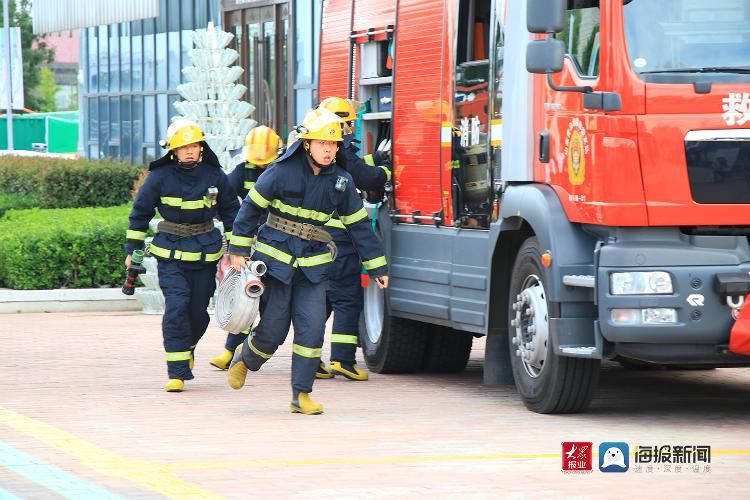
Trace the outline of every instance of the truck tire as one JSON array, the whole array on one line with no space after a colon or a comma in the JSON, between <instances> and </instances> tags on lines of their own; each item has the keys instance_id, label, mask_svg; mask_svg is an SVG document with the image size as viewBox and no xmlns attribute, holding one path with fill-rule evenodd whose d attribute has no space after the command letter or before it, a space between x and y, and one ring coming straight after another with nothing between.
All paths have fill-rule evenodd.
<instances>
[{"instance_id":1,"label":"truck tire","mask_svg":"<svg viewBox=\"0 0 750 500\"><path fill-rule=\"evenodd\" d=\"M387 291L379 289L373 279L364 291L364 307L360 322L360 343L366 363L369 369L376 373L412 373L419 372L423 365L427 337L426 324L418 322L390 316Z\"/></svg>"},{"instance_id":2,"label":"truck tire","mask_svg":"<svg viewBox=\"0 0 750 500\"><path fill-rule=\"evenodd\" d=\"M525 405L529 410L543 414L580 412L588 407L599 378L600 360L559 356L554 351L549 334L549 304L545 292L544 271L541 261L542 252L536 237L531 237L524 242L518 253L512 270L508 308L510 360L516 387Z\"/></svg>"},{"instance_id":3,"label":"truck tire","mask_svg":"<svg viewBox=\"0 0 750 500\"><path fill-rule=\"evenodd\" d=\"M430 330L428 334L427 347L424 358L422 371L428 373L451 373L463 371L469 359L473 340L473 336L468 333L454 330L450 327L428 326Z\"/></svg>"}]
</instances>

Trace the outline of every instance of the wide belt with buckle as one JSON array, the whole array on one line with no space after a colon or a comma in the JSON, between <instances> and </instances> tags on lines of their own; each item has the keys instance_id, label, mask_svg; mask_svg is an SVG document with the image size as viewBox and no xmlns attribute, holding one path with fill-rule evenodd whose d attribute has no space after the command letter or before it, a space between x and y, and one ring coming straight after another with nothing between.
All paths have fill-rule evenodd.
<instances>
[{"instance_id":1,"label":"wide belt with buckle","mask_svg":"<svg viewBox=\"0 0 750 500\"><path fill-rule=\"evenodd\" d=\"M157 224L156 232L162 232L182 237L189 237L210 232L214 230L214 222L211 220L201 223L195 224L179 223L163 220Z\"/></svg>"},{"instance_id":2,"label":"wide belt with buckle","mask_svg":"<svg viewBox=\"0 0 750 500\"><path fill-rule=\"evenodd\" d=\"M324 243L328 246L332 259L335 260L337 253L337 248L330 233L321 227L310 224L293 221L273 214L269 212L265 225L276 230L307 240L312 240Z\"/></svg>"},{"instance_id":3,"label":"wide belt with buckle","mask_svg":"<svg viewBox=\"0 0 750 500\"><path fill-rule=\"evenodd\" d=\"M331 235L324 228L310 224L298 222L283 218L273 214L269 214L266 222L266 226L297 237L308 240L314 240L324 243L328 243L332 241Z\"/></svg>"}]
</instances>

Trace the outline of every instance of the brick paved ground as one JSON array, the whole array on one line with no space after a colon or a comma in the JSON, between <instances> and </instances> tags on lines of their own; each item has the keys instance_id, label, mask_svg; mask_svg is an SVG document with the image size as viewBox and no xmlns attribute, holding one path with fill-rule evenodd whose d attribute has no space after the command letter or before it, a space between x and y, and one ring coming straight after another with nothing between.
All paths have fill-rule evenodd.
<instances>
[{"instance_id":1,"label":"brick paved ground","mask_svg":"<svg viewBox=\"0 0 750 500\"><path fill-rule=\"evenodd\" d=\"M290 342L258 374L250 374L248 387L239 392L227 388L225 374L208 365L207 359L221 351L224 337L213 323L197 351L196 377L182 394L167 394L161 388L166 379L160 333L161 317L136 314L60 313L48 314L0 315L0 498L60 498L101 498L105 493L128 498L284 498L454 498L667 497L745 498L744 479L750 478L750 369L699 371L627 371L614 366L606 366L593 408L584 415L542 416L526 411L512 387L490 387L481 385L482 342L477 341L469 368L459 375L374 376L365 384L336 379L316 382L314 397L325 405L326 413L318 417L289 414ZM708 444L714 451L710 472L647 470L615 474L564 475L560 471L560 442L569 441L625 441L631 444Z\"/></svg>"}]
</instances>

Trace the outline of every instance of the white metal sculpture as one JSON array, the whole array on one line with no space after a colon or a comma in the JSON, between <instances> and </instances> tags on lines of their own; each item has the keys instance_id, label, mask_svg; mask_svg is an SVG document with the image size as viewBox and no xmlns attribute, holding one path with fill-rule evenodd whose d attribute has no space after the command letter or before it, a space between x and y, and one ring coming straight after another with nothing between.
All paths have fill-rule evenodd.
<instances>
[{"instance_id":1,"label":"white metal sculpture","mask_svg":"<svg viewBox=\"0 0 750 500\"><path fill-rule=\"evenodd\" d=\"M231 66L238 58L237 51L227 47L234 35L215 28L210 22L206 30L194 31L192 35L194 47L188 52L192 65L181 69L188 82L178 85L177 89L184 100L174 103L175 110L182 116L175 116L173 120L182 117L190 119L199 124L205 135L207 143L216 154L224 170L230 171L242 159L233 157L232 151L241 151L247 133L258 123L249 117L254 111L254 106L240 99L247 89L244 85L236 83L244 70L238 66ZM154 257L146 257L143 262L148 272L140 278L145 286L136 289L136 297L143 307L143 312L147 314L161 314L164 310L164 297L159 287L156 261ZM158 219L151 221L153 230ZM220 221L214 223L223 231ZM208 309L213 309L214 299Z\"/></svg>"},{"instance_id":2,"label":"white metal sculpture","mask_svg":"<svg viewBox=\"0 0 750 500\"><path fill-rule=\"evenodd\" d=\"M255 110L253 105L239 99L245 94L247 86L236 83L244 71L240 66L230 66L238 59L238 51L226 47L233 38L232 34L215 28L210 22L206 30L194 31L192 35L195 48L191 49L188 54L193 65L181 69L189 83L178 85L177 89L184 100L173 104L179 114L194 121L200 125L206 137L206 142L217 155L224 170L231 170L239 160L234 158L230 152L240 150L247 134L258 123L249 117Z\"/></svg>"}]
</instances>

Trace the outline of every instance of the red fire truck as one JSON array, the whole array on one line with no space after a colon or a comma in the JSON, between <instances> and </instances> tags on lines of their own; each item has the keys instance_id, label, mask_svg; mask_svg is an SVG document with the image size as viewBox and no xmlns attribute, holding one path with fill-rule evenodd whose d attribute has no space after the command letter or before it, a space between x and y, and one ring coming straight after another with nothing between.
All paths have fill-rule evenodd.
<instances>
[{"instance_id":1,"label":"red fire truck","mask_svg":"<svg viewBox=\"0 0 750 500\"><path fill-rule=\"evenodd\" d=\"M383 294L367 288L362 343L368 366L379 373L456 371L465 368L474 337L485 336L484 382L514 384L528 409L545 414L585 410L591 400L603 358L623 363L700 367L749 366L750 358L730 350L730 338L745 340L750 329L741 307L750 284L750 7L744 0L604 0L327 0L324 7L321 39L320 96L345 95L365 103L358 124L365 153L384 141L392 140L393 188L377 215L377 229L386 245L393 285Z\"/></svg>"}]
</instances>

